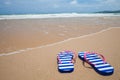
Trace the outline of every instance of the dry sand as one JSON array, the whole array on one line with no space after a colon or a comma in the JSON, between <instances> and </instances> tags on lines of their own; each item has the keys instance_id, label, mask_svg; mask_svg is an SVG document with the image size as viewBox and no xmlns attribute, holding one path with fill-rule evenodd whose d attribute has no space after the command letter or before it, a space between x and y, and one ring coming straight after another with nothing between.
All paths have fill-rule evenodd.
<instances>
[{"instance_id":1,"label":"dry sand","mask_svg":"<svg viewBox=\"0 0 120 80\"><path fill-rule=\"evenodd\" d=\"M36 47L35 49L22 52L18 54L16 54L5 56L0 56L0 80L120 80L120 62L119 64L120 58L120 53L119 55L120 49L120 35L119 37L120 32L120 28L110 28L105 31L99 32L92 35L75 38L71 39L61 42L51 45L46 46L39 48ZM69 50L73 50L77 52L80 51L94 51L103 54L106 58L107 62L111 64L115 69L115 71L113 75L109 76L104 76L100 75L97 73L92 69L86 68L82 65L82 61L78 58L77 57L77 61L75 65L75 70L73 71L75 72L62 74L57 71L57 64L56 55L61 51L66 49ZM90 65L85 64L88 66Z\"/></svg>"}]
</instances>

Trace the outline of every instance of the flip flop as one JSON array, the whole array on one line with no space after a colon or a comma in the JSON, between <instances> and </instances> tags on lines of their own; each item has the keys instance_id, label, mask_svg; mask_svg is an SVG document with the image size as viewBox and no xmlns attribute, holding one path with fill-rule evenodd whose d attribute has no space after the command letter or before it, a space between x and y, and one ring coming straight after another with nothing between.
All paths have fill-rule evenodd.
<instances>
[{"instance_id":1,"label":"flip flop","mask_svg":"<svg viewBox=\"0 0 120 80\"><path fill-rule=\"evenodd\" d=\"M103 55L92 52L79 52L78 55L80 59L86 62L92 66L95 70L97 72L102 75L109 75L113 74L114 70L114 69L110 64L106 62L104 56Z\"/></svg>"},{"instance_id":2,"label":"flip flop","mask_svg":"<svg viewBox=\"0 0 120 80\"><path fill-rule=\"evenodd\" d=\"M65 73L74 71L74 64L73 59L75 55L76 54L72 51L64 51L60 52L57 56L57 57L58 71L62 73Z\"/></svg>"}]
</instances>

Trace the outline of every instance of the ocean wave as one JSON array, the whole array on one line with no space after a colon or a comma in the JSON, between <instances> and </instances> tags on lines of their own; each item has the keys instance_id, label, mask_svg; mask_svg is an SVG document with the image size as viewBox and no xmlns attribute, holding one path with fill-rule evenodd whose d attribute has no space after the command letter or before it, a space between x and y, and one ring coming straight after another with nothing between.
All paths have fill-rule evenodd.
<instances>
[{"instance_id":1,"label":"ocean wave","mask_svg":"<svg viewBox=\"0 0 120 80\"><path fill-rule=\"evenodd\" d=\"M72 13L63 13L59 14L29 14L15 15L0 15L0 20L11 19L35 19L48 18L61 18L74 17L104 17L109 16L107 17L112 16L120 16L120 14L108 13L109 14L97 13L92 13L86 14Z\"/></svg>"}]
</instances>

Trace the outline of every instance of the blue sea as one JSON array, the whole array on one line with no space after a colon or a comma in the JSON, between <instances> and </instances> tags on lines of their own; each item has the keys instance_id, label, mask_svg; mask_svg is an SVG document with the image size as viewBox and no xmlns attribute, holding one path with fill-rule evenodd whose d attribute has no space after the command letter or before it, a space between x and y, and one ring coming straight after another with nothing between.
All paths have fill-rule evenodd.
<instances>
[{"instance_id":1,"label":"blue sea","mask_svg":"<svg viewBox=\"0 0 120 80\"><path fill-rule=\"evenodd\" d=\"M11 19L35 19L48 18L61 18L74 17L102 17L106 16L104 17L115 16L120 16L120 13L114 14L116 13L57 13L53 14L19 14L5 15L0 15L0 20Z\"/></svg>"}]
</instances>

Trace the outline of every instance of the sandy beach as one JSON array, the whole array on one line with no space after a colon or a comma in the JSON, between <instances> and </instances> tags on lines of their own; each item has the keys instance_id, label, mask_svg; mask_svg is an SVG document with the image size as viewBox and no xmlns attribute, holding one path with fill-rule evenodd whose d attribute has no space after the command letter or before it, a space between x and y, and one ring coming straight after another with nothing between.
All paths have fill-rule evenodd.
<instances>
[{"instance_id":1,"label":"sandy beach","mask_svg":"<svg viewBox=\"0 0 120 80\"><path fill-rule=\"evenodd\" d=\"M119 22L120 18L110 17L95 17L91 18L74 18L46 19L42 19L20 20L1 20L0 23L0 36L1 34L0 41L0 50L1 55L0 58L0 80L89 80L120 80L120 63L119 65L120 57L120 36L119 38L120 30L120 24ZM78 57L75 64L75 68L74 72L70 73L65 73L63 74L58 72L57 67L57 60L56 58L58 53L64 50L72 50L76 52L77 55L79 51L94 51L100 53L105 56L107 62L111 64L114 68L115 70L113 75L107 76L103 76L95 72L94 69L86 68L82 65L82 62ZM89 66L87 63L85 65Z\"/></svg>"},{"instance_id":2,"label":"sandy beach","mask_svg":"<svg viewBox=\"0 0 120 80\"><path fill-rule=\"evenodd\" d=\"M118 17L79 17L77 18L59 18L37 19L26 19L4 20L0 20L0 53L6 53L27 48L33 48L39 46L41 46L57 42L65 40L71 38L78 37L84 35L91 34L89 33L94 33L107 28L112 27L119 27L120 23L119 22L120 18Z\"/></svg>"}]
</instances>

